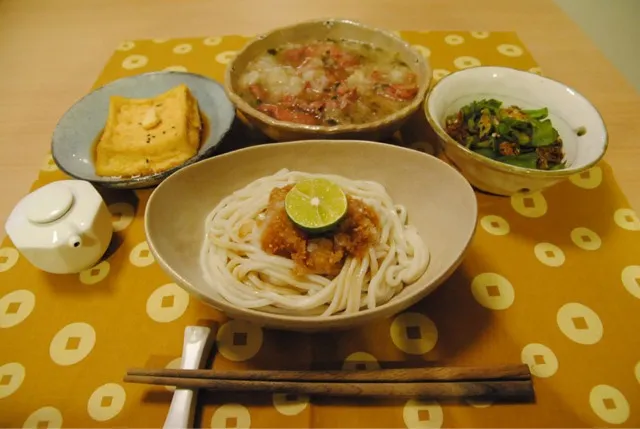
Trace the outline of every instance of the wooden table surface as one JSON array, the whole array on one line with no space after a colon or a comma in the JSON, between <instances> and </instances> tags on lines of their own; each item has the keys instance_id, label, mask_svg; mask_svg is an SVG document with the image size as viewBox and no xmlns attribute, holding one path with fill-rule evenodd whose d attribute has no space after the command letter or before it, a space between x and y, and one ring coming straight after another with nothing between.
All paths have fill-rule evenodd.
<instances>
[{"instance_id":1,"label":"wooden table surface","mask_svg":"<svg viewBox=\"0 0 640 429\"><path fill-rule=\"evenodd\" d=\"M575 24L550 0L487 0L478 2L462 0L334 0L312 1L288 0L134 0L0 0L0 154L0 220L3 224L14 205L29 189L49 147L51 134L59 118L72 103L87 92L116 46L123 40L135 39L259 33L280 25L317 17L347 17L390 29L427 30L516 31L546 74L574 87L590 99L602 113L610 133L610 147L605 159L613 166L617 179L635 209L640 208L640 176L635 167L640 158L640 143L636 140L640 132L640 97Z\"/></svg>"}]
</instances>

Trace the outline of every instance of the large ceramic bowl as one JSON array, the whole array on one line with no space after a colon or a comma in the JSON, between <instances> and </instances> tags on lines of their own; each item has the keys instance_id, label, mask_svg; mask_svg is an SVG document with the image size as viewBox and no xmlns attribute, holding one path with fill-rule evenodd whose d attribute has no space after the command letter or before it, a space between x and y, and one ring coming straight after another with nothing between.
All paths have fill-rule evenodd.
<instances>
[{"instance_id":1,"label":"large ceramic bowl","mask_svg":"<svg viewBox=\"0 0 640 429\"><path fill-rule=\"evenodd\" d=\"M147 187L156 185L178 169L212 155L222 139L229 130L235 117L235 109L225 94L223 87L215 81L200 75L184 72L165 71L146 73L119 79L94 90L85 96L68 109L59 121L53 133L51 145L53 159L61 170L74 178L87 181L100 186L121 189L131 189ZM181 164L170 169L153 174L133 177L104 177L96 174L94 163L95 144L107 121L110 97L116 95L132 98L150 98L165 92L180 84L186 84L197 100L199 108L207 126L199 150L195 156Z\"/></svg>"},{"instance_id":2,"label":"large ceramic bowl","mask_svg":"<svg viewBox=\"0 0 640 429\"><path fill-rule=\"evenodd\" d=\"M518 192L537 191L551 186L572 175L580 173L595 165L604 156L608 143L606 127L596 108L583 96L573 89L559 82L531 73L505 67L475 67L450 74L438 82L427 96L424 106L427 119L438 136L447 157L455 164L474 187L484 191L500 195L511 195ZM526 109L548 108L550 119L563 141L567 164L567 168L551 171L525 168L510 165L482 156L461 145L445 132L445 120L447 116L456 112L464 105L483 98L494 98L503 102L504 106L513 105Z\"/></svg>"},{"instance_id":3,"label":"large ceramic bowl","mask_svg":"<svg viewBox=\"0 0 640 429\"><path fill-rule=\"evenodd\" d=\"M155 189L148 202L145 214L145 231L150 248L158 263L175 282L200 299L234 318L243 319L268 327L295 331L317 331L348 328L399 312L420 300L435 290L460 264L476 228L477 206L473 190L462 176L446 163L434 157L415 151L381 143L341 140L314 140L256 146L205 160L183 169L172 175ZM424 275L414 283L407 286L387 303L372 310L364 310L354 314L304 317L280 315L256 310L248 310L232 305L206 284L199 262L199 253L203 243L205 218L221 199L258 178L275 173L282 168L317 173L339 174L352 179L372 180L383 184L396 203L405 205L411 223L416 226L429 249L431 261Z\"/></svg>"},{"instance_id":4,"label":"large ceramic bowl","mask_svg":"<svg viewBox=\"0 0 640 429\"><path fill-rule=\"evenodd\" d=\"M305 139L329 138L338 139L347 138L373 140L381 140L397 131L408 117L420 108L430 83L432 73L426 59L408 44L389 32L349 20L335 19L309 21L286 27L276 29L258 37L243 48L227 68L224 85L228 96L247 121L271 138L278 141ZM320 126L299 124L277 120L255 109L239 96L236 90L238 80L250 61L268 50L289 42L303 42L328 38L360 41L398 53L400 58L417 74L419 90L414 100L404 108L382 119L369 123L352 125Z\"/></svg>"}]
</instances>

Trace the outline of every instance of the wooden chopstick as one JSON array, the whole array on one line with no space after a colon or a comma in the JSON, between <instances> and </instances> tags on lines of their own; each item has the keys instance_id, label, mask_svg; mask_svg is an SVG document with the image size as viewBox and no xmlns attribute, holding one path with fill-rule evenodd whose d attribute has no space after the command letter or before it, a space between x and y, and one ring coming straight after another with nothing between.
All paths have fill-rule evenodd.
<instances>
[{"instance_id":1,"label":"wooden chopstick","mask_svg":"<svg viewBox=\"0 0 640 429\"><path fill-rule=\"evenodd\" d=\"M529 366L522 364L491 367L433 367L398 369L360 370L351 371L331 370L302 370L296 371L268 370L225 371L203 370L161 369L134 368L127 371L127 375L158 377L165 377L250 381L266 381L325 382L329 383L340 382L360 382L364 383L385 382L454 381L496 381L529 380L531 376Z\"/></svg>"},{"instance_id":2,"label":"wooden chopstick","mask_svg":"<svg viewBox=\"0 0 640 429\"><path fill-rule=\"evenodd\" d=\"M351 371L230 371L163 369L144 369L140 368L129 370L124 378L125 382L159 385L168 385L185 388L243 392L261 392L338 396L397 397L415 397L439 399L512 400L531 400L534 394L530 371L527 365L506 365L493 368L467 367L436 367L401 369L390 369Z\"/></svg>"},{"instance_id":3,"label":"wooden chopstick","mask_svg":"<svg viewBox=\"0 0 640 429\"><path fill-rule=\"evenodd\" d=\"M534 394L531 380L466 382L406 382L402 383L388 382L349 383L335 382L330 383L316 382L233 380L128 375L124 377L124 382L140 383L156 385L170 385L182 388L202 389L232 392L260 392L352 397L420 397L426 399L453 399L498 400L528 400L533 398Z\"/></svg>"}]
</instances>

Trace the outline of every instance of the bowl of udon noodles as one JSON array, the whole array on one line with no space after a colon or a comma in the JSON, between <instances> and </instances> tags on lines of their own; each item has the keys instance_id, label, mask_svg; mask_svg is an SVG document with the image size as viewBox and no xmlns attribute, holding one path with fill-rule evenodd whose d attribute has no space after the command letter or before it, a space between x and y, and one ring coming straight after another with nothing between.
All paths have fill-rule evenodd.
<instances>
[{"instance_id":1,"label":"bowl of udon noodles","mask_svg":"<svg viewBox=\"0 0 640 429\"><path fill-rule=\"evenodd\" d=\"M145 210L145 230L150 249L161 268L185 290L232 318L245 320L268 328L306 332L346 329L398 313L430 294L449 277L462 261L476 228L477 204L473 190L466 180L450 165L432 156L407 148L376 142L344 140L310 140L259 145L204 160L174 173L153 191ZM344 195L331 203L346 203L346 210L331 228L313 232L299 227L289 209L293 201L306 198L309 205L317 204L318 215L329 214L324 195L329 188ZM332 185L304 189L302 184L327 183Z\"/></svg>"},{"instance_id":2,"label":"bowl of udon noodles","mask_svg":"<svg viewBox=\"0 0 640 429\"><path fill-rule=\"evenodd\" d=\"M409 116L419 109L428 89L432 74L427 60L423 55L393 33L346 19L324 19L304 22L276 29L257 37L243 48L227 67L224 85L228 96L239 112L239 117L274 140L280 141L321 138L379 140L386 138L399 129Z\"/></svg>"}]
</instances>

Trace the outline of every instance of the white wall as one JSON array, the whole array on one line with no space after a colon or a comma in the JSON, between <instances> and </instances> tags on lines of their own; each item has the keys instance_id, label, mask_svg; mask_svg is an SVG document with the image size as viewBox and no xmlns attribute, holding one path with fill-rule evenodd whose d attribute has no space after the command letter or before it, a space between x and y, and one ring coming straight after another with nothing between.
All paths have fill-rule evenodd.
<instances>
[{"instance_id":1,"label":"white wall","mask_svg":"<svg viewBox=\"0 0 640 429\"><path fill-rule=\"evenodd\" d=\"M640 93L640 0L555 0L556 4L579 25L595 44L635 87Z\"/></svg>"}]
</instances>

